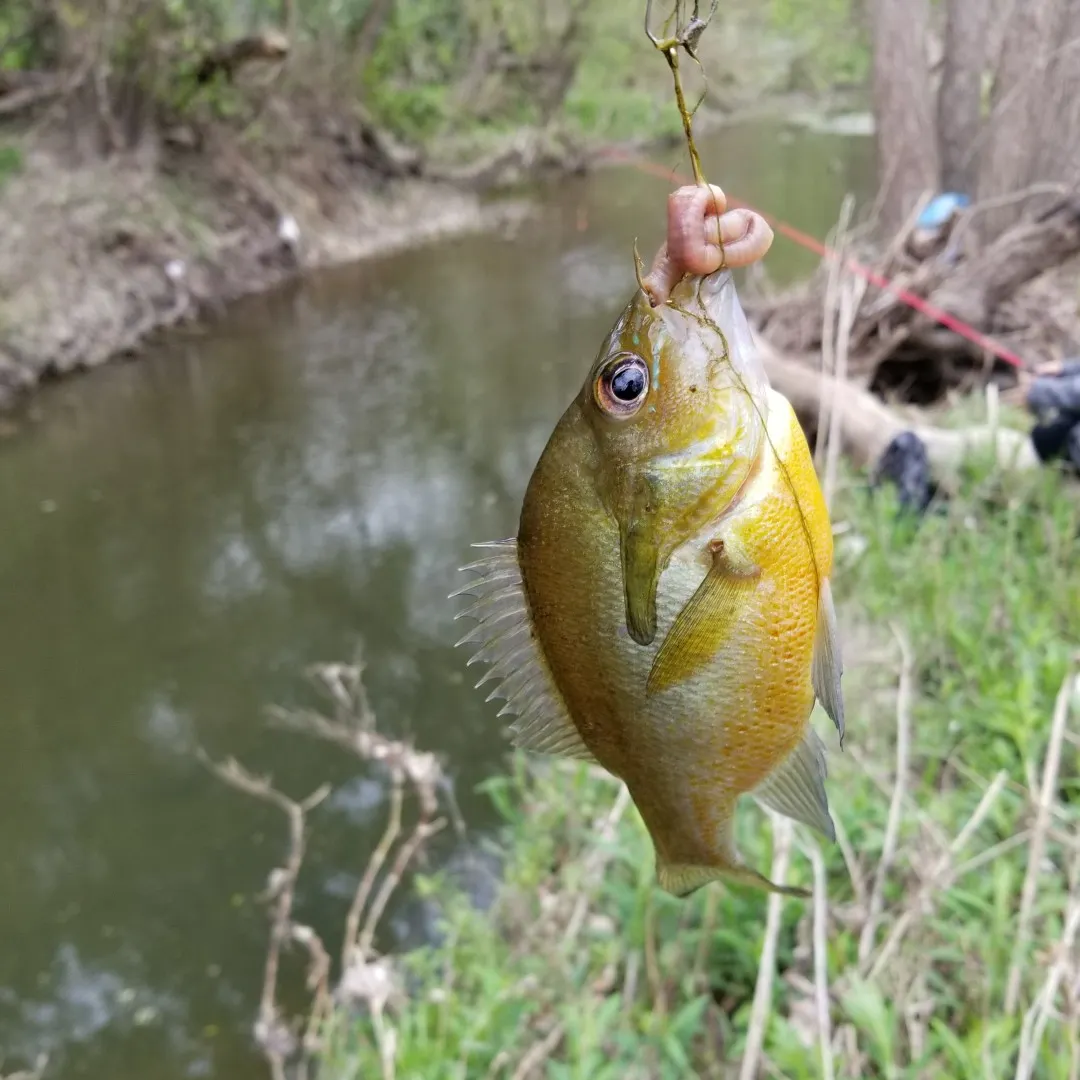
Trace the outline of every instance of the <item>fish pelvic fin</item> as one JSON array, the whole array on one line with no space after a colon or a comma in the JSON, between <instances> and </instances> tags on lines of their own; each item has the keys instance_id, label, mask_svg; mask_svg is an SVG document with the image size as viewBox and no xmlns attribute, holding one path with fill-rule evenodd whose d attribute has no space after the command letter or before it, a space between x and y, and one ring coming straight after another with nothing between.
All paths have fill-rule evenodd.
<instances>
[{"instance_id":1,"label":"fish pelvic fin","mask_svg":"<svg viewBox=\"0 0 1080 1080\"><path fill-rule=\"evenodd\" d=\"M841 683L843 665L835 611L829 578L822 577L820 583L816 632L814 641L811 674L813 687L815 694L837 729L842 749L845 732L844 704Z\"/></svg>"},{"instance_id":2,"label":"fish pelvic fin","mask_svg":"<svg viewBox=\"0 0 1080 1080\"><path fill-rule=\"evenodd\" d=\"M805 899L811 895L807 890L793 886L778 885L760 873L741 863L733 863L722 866L705 866L682 864L657 863L657 878L659 886L665 891L681 899L685 899L704 886L715 881L726 881L749 886L768 892L796 898Z\"/></svg>"},{"instance_id":3,"label":"fish pelvic fin","mask_svg":"<svg viewBox=\"0 0 1080 1080\"><path fill-rule=\"evenodd\" d=\"M779 885L744 863L738 855L734 840L734 818L729 816L719 829L716 848L708 862L691 863L669 860L657 850L657 882L663 890L679 898L685 898L710 882L722 881L749 886L766 892L804 899L811 895L807 890L792 886Z\"/></svg>"},{"instance_id":4,"label":"fish pelvic fin","mask_svg":"<svg viewBox=\"0 0 1080 1080\"><path fill-rule=\"evenodd\" d=\"M711 546L712 566L693 595L676 618L655 657L646 683L646 694L650 696L681 682L703 669L711 662L729 635L751 595L760 572L759 567L736 565L726 551L722 540L714 540Z\"/></svg>"},{"instance_id":5,"label":"fish pelvic fin","mask_svg":"<svg viewBox=\"0 0 1080 1080\"><path fill-rule=\"evenodd\" d=\"M830 814L825 786L827 771L824 745L814 730L808 727L803 739L782 763L750 793L759 804L795 821L808 825L833 842L836 838L835 827Z\"/></svg>"},{"instance_id":6,"label":"fish pelvic fin","mask_svg":"<svg viewBox=\"0 0 1080 1080\"><path fill-rule=\"evenodd\" d=\"M523 750L595 763L595 758L583 740L556 685L533 628L518 557L516 538L472 545L491 551L487 556L460 569L473 575L470 581L450 595L450 599L468 597L471 602L454 617L474 619L475 625L454 646L469 645L474 649L467 665L479 662L489 666L476 685L494 684L486 700L505 699L498 716L513 716L508 729L511 744Z\"/></svg>"}]
</instances>

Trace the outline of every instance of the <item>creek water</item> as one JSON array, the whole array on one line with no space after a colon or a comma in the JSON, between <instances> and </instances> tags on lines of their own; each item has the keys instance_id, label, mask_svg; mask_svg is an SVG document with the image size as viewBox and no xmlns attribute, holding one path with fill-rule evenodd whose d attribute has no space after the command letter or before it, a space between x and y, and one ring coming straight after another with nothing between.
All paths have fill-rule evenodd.
<instances>
[{"instance_id":1,"label":"creek water","mask_svg":"<svg viewBox=\"0 0 1080 1080\"><path fill-rule=\"evenodd\" d=\"M227 789L193 758L198 744L216 758L233 755L298 797L329 780L337 790L318 812L296 914L334 940L359 873L382 825L384 783L334 749L266 725L265 707L313 701L303 670L316 661L349 660L362 643L369 691L382 728L445 756L468 831L464 842L447 834L435 857L464 864L495 815L475 785L504 767L507 747L495 714L467 680L449 593L474 541L511 536L530 469L634 284L630 245L653 251L663 232L665 181L621 166L535 190L538 213L514 234L469 237L328 273L239 305L205 332L180 334L148 356L54 388L40 399L40 417L0 448L0 1074L48 1053L50 1078L246 1080L267 1075L251 1041L268 923L258 896L284 848L281 814ZM705 170L732 193L820 238L833 226L845 191L865 195L873 179L870 140L771 123L729 129L703 143ZM767 261L771 277L784 282L811 271L817 259L779 236ZM390 944L406 944L424 935L422 912L405 900L389 913ZM676 167L678 153L655 156Z\"/></svg>"}]
</instances>

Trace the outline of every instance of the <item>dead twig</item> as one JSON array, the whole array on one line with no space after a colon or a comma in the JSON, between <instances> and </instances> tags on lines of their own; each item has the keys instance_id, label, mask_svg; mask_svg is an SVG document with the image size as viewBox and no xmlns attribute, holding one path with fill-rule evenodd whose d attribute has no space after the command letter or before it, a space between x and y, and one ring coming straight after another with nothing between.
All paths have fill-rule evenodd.
<instances>
[{"instance_id":1,"label":"dead twig","mask_svg":"<svg viewBox=\"0 0 1080 1080\"><path fill-rule=\"evenodd\" d=\"M1071 955L1080 931L1080 890L1078 890L1074 862L1074 871L1063 931L1056 950L1056 956L1046 976L1041 990L1025 1016L1021 1034L1021 1042L1015 1080L1032 1080L1038 1055L1053 1008L1063 981L1068 977L1073 964ZM1077 1054L1075 1025L1070 1025L1071 1073L1075 1075ZM1074 970L1072 978L1077 978Z\"/></svg>"},{"instance_id":2,"label":"dead twig","mask_svg":"<svg viewBox=\"0 0 1080 1080\"><path fill-rule=\"evenodd\" d=\"M814 975L814 996L817 1024L817 1031L822 1070L822 1080L834 1080L836 1074L832 1042L831 1011L828 966L828 894L826 868L820 847L814 840L799 845L810 861L813 873L813 913L812 932Z\"/></svg>"},{"instance_id":3,"label":"dead twig","mask_svg":"<svg viewBox=\"0 0 1080 1080\"><path fill-rule=\"evenodd\" d=\"M201 761L223 781L238 791L277 807L288 820L288 846L285 864L271 873L266 896L274 905L256 1031L256 1039L266 1055L276 1080L285 1076L285 1063L295 1050L295 1039L282 1019L277 1002L277 991L281 952L292 936L291 917L297 880L303 861L306 843L306 816L329 795L331 788L324 784L302 801L296 801L274 788L269 779L255 776L231 757L220 763L213 761L201 747L196 751Z\"/></svg>"},{"instance_id":4,"label":"dead twig","mask_svg":"<svg viewBox=\"0 0 1080 1080\"><path fill-rule=\"evenodd\" d=\"M392 775L392 784L390 798L390 807L385 828L381 838L369 859L353 897L346 919L342 951L342 967L347 967L351 962L360 937L360 921L379 873L400 833L404 795L404 780L400 770L395 770Z\"/></svg>"},{"instance_id":5,"label":"dead twig","mask_svg":"<svg viewBox=\"0 0 1080 1080\"><path fill-rule=\"evenodd\" d=\"M995 778L967 822L935 864L928 878L891 929L879 950L867 976L870 981L877 980L905 936L918 919L928 914L933 894L951 887L957 879L956 858L965 847L987 816L1005 787L1007 775L1003 770Z\"/></svg>"},{"instance_id":6,"label":"dead twig","mask_svg":"<svg viewBox=\"0 0 1080 1080\"><path fill-rule=\"evenodd\" d=\"M306 985L313 997L303 1037L303 1044L306 1054L299 1064L299 1080L304 1080L307 1074L308 1057L316 1052L318 1045L318 1038L322 1025L329 1016L332 1008L330 981L331 963L330 956L318 934L310 927L294 923L291 928L292 940L308 952L309 964Z\"/></svg>"},{"instance_id":7,"label":"dead twig","mask_svg":"<svg viewBox=\"0 0 1080 1080\"><path fill-rule=\"evenodd\" d=\"M764 942L760 959L745 1049L737 1080L754 1080L762 1058L765 1030L772 1005L777 950L781 923L782 909L785 898L782 894L771 893L769 897ZM785 883L789 866L793 834L793 825L791 820L769 812L773 825L774 847L770 878L779 886Z\"/></svg>"},{"instance_id":8,"label":"dead twig","mask_svg":"<svg viewBox=\"0 0 1080 1080\"><path fill-rule=\"evenodd\" d=\"M614 837L619 823L630 804L629 792L625 785L621 785L609 812L600 825L596 845L587 858L584 869L582 890L575 904L563 938L565 945L572 947L584 923L588 910L592 889L601 877L612 855L606 849Z\"/></svg>"},{"instance_id":9,"label":"dead twig","mask_svg":"<svg viewBox=\"0 0 1080 1080\"><path fill-rule=\"evenodd\" d=\"M527 1080L534 1072L557 1048L565 1033L565 1025L559 1022L542 1039L531 1047L522 1058L512 1075L511 1080Z\"/></svg>"},{"instance_id":10,"label":"dead twig","mask_svg":"<svg viewBox=\"0 0 1080 1080\"><path fill-rule=\"evenodd\" d=\"M365 1004L378 1047L383 1080L390 1080L396 1074L397 1034L387 1015L388 1005L397 992L394 964L374 953L374 938L392 895L424 844L447 824L438 814L438 791L449 786L437 758L379 733L362 681L362 664L352 665L321 665L308 674L332 702L331 716L310 710L270 712L278 726L312 735L346 748L364 761L386 767L391 780L387 823L356 888L346 919L341 953L342 972L336 993L343 1000ZM268 779L254 776L231 758L216 764L200 749L199 758L229 786L280 808L289 821L289 848L284 866L271 873L266 896L274 906L255 1036L276 1080L285 1080L287 1066L296 1080L305 1080L318 1047L321 1030L333 1007L330 955L314 929L291 921L294 895L305 852L307 814L330 793L327 784L299 803L275 789ZM284 1022L277 1001L281 951L290 942L303 948L308 954L307 988L312 997L301 1039ZM419 817L408 837L400 843L406 785L419 802Z\"/></svg>"},{"instance_id":11,"label":"dead twig","mask_svg":"<svg viewBox=\"0 0 1080 1080\"><path fill-rule=\"evenodd\" d=\"M822 373L832 376L838 376L838 353L837 336L843 329L837 325L839 306L838 296L845 263L848 229L854 205L854 199L849 194L843 201L832 250L827 255L828 271L824 295L824 308L822 324ZM836 436L836 431L827 432L832 426L827 422L835 412L835 387L832 395L821 394L817 416L818 442L815 455L815 464L819 475L826 475L825 468L826 448Z\"/></svg>"},{"instance_id":12,"label":"dead twig","mask_svg":"<svg viewBox=\"0 0 1080 1080\"><path fill-rule=\"evenodd\" d=\"M1030 940L1032 918L1051 815L1051 808L1055 802L1062 755L1062 748L1075 676L1074 667L1070 666L1056 699L1038 803L1023 886L1015 940L1008 978L1005 999L1005 1012L1011 1014L1016 1010L1020 994L1024 959Z\"/></svg>"},{"instance_id":13,"label":"dead twig","mask_svg":"<svg viewBox=\"0 0 1080 1080\"><path fill-rule=\"evenodd\" d=\"M847 832L840 815L834 811L833 817L837 840L855 895L856 904L863 911L867 911L868 897L866 883Z\"/></svg>"},{"instance_id":14,"label":"dead twig","mask_svg":"<svg viewBox=\"0 0 1080 1080\"><path fill-rule=\"evenodd\" d=\"M914 661L911 648L903 631L893 623L891 627L901 652L901 666L896 706L897 728L896 759L894 787L887 820L881 855L870 895L865 922L860 937L858 949L859 964L864 966L874 946L877 923L880 918L883 904L885 882L896 854L907 784L910 747L912 689L914 671Z\"/></svg>"},{"instance_id":15,"label":"dead twig","mask_svg":"<svg viewBox=\"0 0 1080 1080\"><path fill-rule=\"evenodd\" d=\"M391 895L400 883L409 864L424 843L445 827L446 821L443 817L428 821L419 821L409 838L400 848L397 856L372 903L357 945L358 951L363 955L369 954L371 950L375 931Z\"/></svg>"}]
</instances>

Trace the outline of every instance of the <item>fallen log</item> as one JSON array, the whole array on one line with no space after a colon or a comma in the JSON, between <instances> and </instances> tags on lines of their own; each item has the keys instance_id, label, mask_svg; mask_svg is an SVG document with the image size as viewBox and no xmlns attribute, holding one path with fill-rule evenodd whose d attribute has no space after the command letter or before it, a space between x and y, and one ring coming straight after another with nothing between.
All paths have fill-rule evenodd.
<instances>
[{"instance_id":1,"label":"fallen log","mask_svg":"<svg viewBox=\"0 0 1080 1080\"><path fill-rule=\"evenodd\" d=\"M231 83L240 68L252 62L275 62L283 60L289 54L290 44L285 34L278 29L268 29L259 33L232 40L214 48L201 59L195 71L195 80L198 85L204 85L219 76Z\"/></svg>"},{"instance_id":2,"label":"fallen log","mask_svg":"<svg viewBox=\"0 0 1080 1080\"><path fill-rule=\"evenodd\" d=\"M760 335L756 335L756 341L772 386L789 400L804 426L813 428L823 407L828 411L834 404L839 418L838 427L842 450L860 467L874 467L894 439L906 431L912 431L925 445L935 479L946 486L952 486L959 468L971 455L992 452L1000 469L1026 470L1038 467L1040 462L1029 437L1025 433L993 424L981 425L955 430L944 429L923 423L909 423L869 392L854 383L820 371L810 358L796 359L781 353Z\"/></svg>"},{"instance_id":3,"label":"fallen log","mask_svg":"<svg viewBox=\"0 0 1080 1080\"><path fill-rule=\"evenodd\" d=\"M51 74L37 71L0 73L0 119L8 119L50 103L55 99L73 93L90 73L90 63L85 61L76 69L66 73Z\"/></svg>"},{"instance_id":4,"label":"fallen log","mask_svg":"<svg viewBox=\"0 0 1080 1080\"><path fill-rule=\"evenodd\" d=\"M960 217L951 236L932 256L920 261L910 255L901 233L881 257L864 247L853 252L857 262L892 282L893 289L870 286L852 324L848 373L868 387L911 382L913 397L932 397L968 378L973 368L992 370L994 364L981 343L966 338L897 294L901 289L984 335L997 339L1008 333L1010 350L1033 362L1049 360L1072 347L1071 336L1080 336L1080 314L1074 314L1065 328L1046 318L1045 305L1026 298L1029 284L1038 291L1051 280L1047 274L1080 255L1080 196L1063 197L1037 217L1020 222L985 247L979 247L971 221L978 204ZM827 263L810 282L790 292L749 301L748 312L784 355L818 354L822 343L822 313L828 273Z\"/></svg>"},{"instance_id":5,"label":"fallen log","mask_svg":"<svg viewBox=\"0 0 1080 1080\"><path fill-rule=\"evenodd\" d=\"M932 290L928 298L933 305L955 316L980 331L993 332L995 311L1024 285L1080 253L1080 198L1063 199L1033 220L1020 222L975 256L962 262ZM912 341L929 343L942 331L937 321L918 314L912 336ZM981 356L982 351L958 335L946 330L955 348L971 350Z\"/></svg>"}]
</instances>

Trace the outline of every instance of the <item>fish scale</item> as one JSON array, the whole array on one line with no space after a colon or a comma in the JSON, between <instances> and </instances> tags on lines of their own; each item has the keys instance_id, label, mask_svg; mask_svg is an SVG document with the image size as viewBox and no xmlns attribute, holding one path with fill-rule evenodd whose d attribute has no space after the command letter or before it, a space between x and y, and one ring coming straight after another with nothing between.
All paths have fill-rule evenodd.
<instances>
[{"instance_id":1,"label":"fish scale","mask_svg":"<svg viewBox=\"0 0 1080 1080\"><path fill-rule=\"evenodd\" d=\"M490 665L478 685L490 684L489 699L504 698L513 742L523 749L593 761L625 782L652 838L660 887L682 896L719 877L800 896L803 891L776 885L742 862L734 846L734 814L743 795L833 837L825 786L825 751L809 720L818 699L843 735L842 667L831 595L832 539L828 513L803 432L787 399L769 387L728 272L724 272L682 281L666 304L654 310L640 291L632 297L599 351L580 392L557 424L529 480L516 538L488 544L495 553L465 568L474 577L458 594L469 598L461 615L478 623L460 642L474 645L473 659Z\"/></svg>"}]
</instances>

